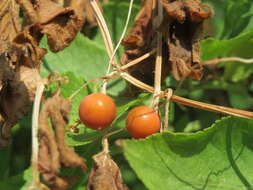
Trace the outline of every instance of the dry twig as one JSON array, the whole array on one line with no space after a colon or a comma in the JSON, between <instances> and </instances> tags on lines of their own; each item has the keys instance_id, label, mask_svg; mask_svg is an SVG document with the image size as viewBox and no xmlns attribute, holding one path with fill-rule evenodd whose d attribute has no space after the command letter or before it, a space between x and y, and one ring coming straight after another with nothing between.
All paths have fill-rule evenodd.
<instances>
[{"instance_id":1,"label":"dry twig","mask_svg":"<svg viewBox=\"0 0 253 190\"><path fill-rule=\"evenodd\" d=\"M159 109L159 101L160 97L158 95L160 94L161 88L161 82L162 64L162 34L159 30L157 33L157 51L155 67L155 72L154 87L154 91L152 103L152 106L157 113ZM158 28L162 22L163 16L163 8L159 1L152 2L155 3L157 2L157 7L156 5L158 12L157 19L154 19L154 24L157 30Z\"/></svg>"},{"instance_id":2,"label":"dry twig","mask_svg":"<svg viewBox=\"0 0 253 190\"><path fill-rule=\"evenodd\" d=\"M173 90L170 88L168 89L164 92L165 94L165 102L166 100L165 105L165 111L164 120L164 124L163 128L160 129L162 130L166 130L168 129L169 115L169 109L171 98L173 94Z\"/></svg>"},{"instance_id":3,"label":"dry twig","mask_svg":"<svg viewBox=\"0 0 253 190\"><path fill-rule=\"evenodd\" d=\"M253 112L247 111L221 106L210 104L192 100L178 96L174 95L171 96L171 101L177 102L177 103L192 107L209 111L221 113L234 116L251 119L253 118ZM123 78L132 84L138 87L151 93L154 93L154 88L142 82L137 79L126 73L121 73L122 78ZM164 98L165 96L165 94L162 90L159 97Z\"/></svg>"},{"instance_id":4,"label":"dry twig","mask_svg":"<svg viewBox=\"0 0 253 190\"><path fill-rule=\"evenodd\" d=\"M222 62L239 62L247 64L249 64L253 63L253 58L249 59L246 59L238 57L225 57L223 58L217 58L203 62L202 65L213 65L218 64Z\"/></svg>"}]
</instances>

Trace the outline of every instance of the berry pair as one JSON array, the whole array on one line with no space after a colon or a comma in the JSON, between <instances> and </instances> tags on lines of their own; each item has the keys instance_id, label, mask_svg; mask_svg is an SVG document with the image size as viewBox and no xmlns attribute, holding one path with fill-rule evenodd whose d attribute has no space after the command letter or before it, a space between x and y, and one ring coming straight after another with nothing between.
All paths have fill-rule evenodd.
<instances>
[{"instance_id":1,"label":"berry pair","mask_svg":"<svg viewBox=\"0 0 253 190\"><path fill-rule=\"evenodd\" d=\"M80 104L79 109L79 116L81 121L88 127L95 130L99 130L104 129L112 123L116 116L116 105L114 101L111 97L101 93L94 93L85 97ZM150 135L159 131L160 129L160 118L158 114L152 109L146 106L139 106L134 108L128 113L126 121L126 127L130 135L135 138L144 138Z\"/></svg>"}]
</instances>

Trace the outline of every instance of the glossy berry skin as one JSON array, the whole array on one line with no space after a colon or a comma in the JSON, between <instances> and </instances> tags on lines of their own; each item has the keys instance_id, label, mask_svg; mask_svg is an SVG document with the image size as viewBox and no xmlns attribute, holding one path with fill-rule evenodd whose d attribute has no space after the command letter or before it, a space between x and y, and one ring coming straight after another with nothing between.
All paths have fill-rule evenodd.
<instances>
[{"instance_id":1,"label":"glossy berry skin","mask_svg":"<svg viewBox=\"0 0 253 190\"><path fill-rule=\"evenodd\" d=\"M84 97L84 98L81 102L79 108L79 115L80 119L87 127L95 130L99 130L104 129L110 125L115 118L116 114L116 106L114 101L111 97L106 95L102 93L94 93Z\"/></svg>"},{"instance_id":2,"label":"glossy berry skin","mask_svg":"<svg viewBox=\"0 0 253 190\"><path fill-rule=\"evenodd\" d=\"M139 106L134 108L128 113L126 123L126 127L128 131L131 136L137 139L142 138L144 138L155 133L159 132L160 128L160 118L158 114L152 109L146 106Z\"/></svg>"}]
</instances>

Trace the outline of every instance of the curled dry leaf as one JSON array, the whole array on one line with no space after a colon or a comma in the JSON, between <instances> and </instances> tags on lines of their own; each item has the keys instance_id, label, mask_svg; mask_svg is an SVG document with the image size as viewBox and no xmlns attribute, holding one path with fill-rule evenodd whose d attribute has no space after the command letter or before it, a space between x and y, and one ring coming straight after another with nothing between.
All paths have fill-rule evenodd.
<instances>
[{"instance_id":1,"label":"curled dry leaf","mask_svg":"<svg viewBox=\"0 0 253 190\"><path fill-rule=\"evenodd\" d=\"M0 28L0 54L1 54L7 51L12 41L21 29L21 26L19 22L19 6L16 2L15 0L1 0L0 3Z\"/></svg>"},{"instance_id":2,"label":"curled dry leaf","mask_svg":"<svg viewBox=\"0 0 253 190\"><path fill-rule=\"evenodd\" d=\"M84 23L86 27L88 25L92 27L97 26L97 24L94 12L90 3L90 0L71 0L69 4L70 7L75 10L76 14L80 16L80 17L84 17ZM97 4L100 5L99 1L97 0Z\"/></svg>"},{"instance_id":3,"label":"curled dry leaf","mask_svg":"<svg viewBox=\"0 0 253 190\"><path fill-rule=\"evenodd\" d=\"M63 49L69 45L70 43L75 37L77 33L80 29L83 23L83 16L80 14L75 14L75 10L69 7L65 8L60 5L49 0L41 0L36 2L34 5L35 10L37 13L39 17L39 22L41 26L42 30L41 31L42 33L47 35L48 37L48 43L51 50L55 52L59 51ZM80 11L79 9L77 13L81 12Z\"/></svg>"},{"instance_id":4,"label":"curled dry leaf","mask_svg":"<svg viewBox=\"0 0 253 190\"><path fill-rule=\"evenodd\" d=\"M40 127L39 136L40 141L39 156L39 170L47 184L49 184L52 189L59 189L63 190L68 188L68 186L72 183L74 178L69 176L66 178L59 176L59 171L61 166L68 167L80 167L85 172L86 168L85 160L81 157L76 154L73 148L67 146L64 139L65 137L65 129L67 126L68 120L68 116L71 109L71 103L69 99L65 99L61 97L57 94L51 98L47 99L43 106L40 114L39 123ZM49 124L49 118L51 121L52 125Z\"/></svg>"},{"instance_id":5,"label":"curled dry leaf","mask_svg":"<svg viewBox=\"0 0 253 190\"><path fill-rule=\"evenodd\" d=\"M1 60L0 72L0 147L7 146L10 141L11 131L11 127L16 124L21 117L27 112L29 106L34 98L36 87L41 80L39 73L42 58L45 54L46 50L39 47L39 43L44 34L48 35L48 41L50 48L54 51L58 51L68 46L75 37L78 31L81 27L84 19L79 12L81 12L82 7L74 6L76 4L72 2L73 8L65 8L60 5L49 0L32 1L28 0L4 0L0 2L0 14L1 18L0 23L0 30L1 34L0 39L0 62ZM19 13L20 9L18 3L25 10L24 15L25 13L24 21L25 20L24 28L22 30L19 21ZM74 10L78 7L78 11Z\"/></svg>"},{"instance_id":6,"label":"curled dry leaf","mask_svg":"<svg viewBox=\"0 0 253 190\"><path fill-rule=\"evenodd\" d=\"M211 10L207 13L203 7L212 9L206 5L201 4L201 0L176 0L172 1L168 0L159 0L164 9L163 14L163 20L160 26L156 26L155 20L156 16L154 13L157 12L157 5L153 5L153 0L145 0L141 9L135 19L135 22L128 36L124 39L122 44L125 48L125 51L122 56L121 59L122 64L125 64L156 48L157 31L162 32L163 43L162 41L163 50L162 54L163 58L163 71L162 76L166 76L170 70L176 80L180 80L188 76L195 79L200 79L202 74L202 68L200 64L200 53L199 42L201 37L203 21L212 15ZM153 83L153 73L155 60L154 56L142 62L146 64L139 64L129 69L129 72L139 79L147 78L144 81L148 83Z\"/></svg>"},{"instance_id":7,"label":"curled dry leaf","mask_svg":"<svg viewBox=\"0 0 253 190\"><path fill-rule=\"evenodd\" d=\"M0 69L1 77L0 104L1 125L0 142L0 146L7 146L10 141L11 135L11 127L16 124L21 117L28 111L29 106L34 99L37 84L42 81L39 74L38 69L25 66L21 66L14 70L10 65L5 63L1 65Z\"/></svg>"},{"instance_id":8,"label":"curled dry leaf","mask_svg":"<svg viewBox=\"0 0 253 190\"><path fill-rule=\"evenodd\" d=\"M4 19L0 20L0 29L3 34L1 37L3 45L0 46L0 60L1 64L0 69L0 117L0 147L6 146L9 144L11 135L11 127L16 124L21 117L26 113L31 102L33 101L37 85L41 80L38 69L41 57L44 55L45 51L38 47L38 43L35 39L39 38L33 28L26 28L22 33L18 20L19 6L13 1L7 1L5 6L0 12Z\"/></svg>"},{"instance_id":9,"label":"curled dry leaf","mask_svg":"<svg viewBox=\"0 0 253 190\"><path fill-rule=\"evenodd\" d=\"M104 145L104 150L101 152L93 156L94 164L92 169L90 173L87 188L89 190L128 190L128 187L124 184L122 179L120 170L116 163L113 161L107 150Z\"/></svg>"}]
</instances>

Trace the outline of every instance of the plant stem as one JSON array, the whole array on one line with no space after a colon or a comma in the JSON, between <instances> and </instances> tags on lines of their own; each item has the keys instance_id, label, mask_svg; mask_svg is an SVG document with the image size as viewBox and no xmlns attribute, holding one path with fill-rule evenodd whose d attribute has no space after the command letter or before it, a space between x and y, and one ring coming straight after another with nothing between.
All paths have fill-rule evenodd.
<instances>
[{"instance_id":1,"label":"plant stem","mask_svg":"<svg viewBox=\"0 0 253 190\"><path fill-rule=\"evenodd\" d=\"M169 111L170 101L173 94L173 90L170 88L166 90L165 95L166 93L165 98L166 99L165 102L166 100L165 105L165 110L164 121L163 130L167 130L168 129L169 115Z\"/></svg>"},{"instance_id":2,"label":"plant stem","mask_svg":"<svg viewBox=\"0 0 253 190\"><path fill-rule=\"evenodd\" d=\"M102 79L103 80L107 79L118 78L118 76L115 71L113 72L112 72L109 74L105 76L98 77L94 79L90 80L86 82L78 89L72 93L69 97L69 99L73 99L74 95L75 97L79 92L90 84L98 81Z\"/></svg>"},{"instance_id":3,"label":"plant stem","mask_svg":"<svg viewBox=\"0 0 253 190\"><path fill-rule=\"evenodd\" d=\"M249 59L246 59L238 57L226 57L222 58L217 58L203 62L202 65L213 65L223 62L241 62L246 64L250 64L253 63L253 58Z\"/></svg>"},{"instance_id":4,"label":"plant stem","mask_svg":"<svg viewBox=\"0 0 253 190\"><path fill-rule=\"evenodd\" d=\"M35 99L33 107L32 122L32 156L31 160L32 174L32 184L31 186L35 187L40 184L40 181L38 167L38 163L39 145L38 137L39 123L39 118L40 104L42 96L44 89L44 84L41 82L38 86L36 92Z\"/></svg>"},{"instance_id":5,"label":"plant stem","mask_svg":"<svg viewBox=\"0 0 253 190\"><path fill-rule=\"evenodd\" d=\"M155 67L155 71L154 86L154 92L153 96L152 105L153 109L158 113L159 109L159 102L160 98L159 96L161 89L161 81L162 63L162 34L158 29L157 34L157 51ZM156 18L158 19L154 19L154 26L157 30L162 22L163 16L163 8L160 2L159 1L155 1L156 5L158 14Z\"/></svg>"},{"instance_id":6,"label":"plant stem","mask_svg":"<svg viewBox=\"0 0 253 190\"><path fill-rule=\"evenodd\" d=\"M107 74L110 70L111 68L111 64L114 68L117 68L117 62L114 56L113 55L113 45L111 37L107 26L104 18L99 7L98 6L96 0L90 0L91 5L95 13L95 16L99 26L106 48L108 56L109 56L110 64L109 63ZM102 85L101 92L105 94L106 94L106 87L108 82L106 81L108 80L104 80Z\"/></svg>"},{"instance_id":7,"label":"plant stem","mask_svg":"<svg viewBox=\"0 0 253 190\"><path fill-rule=\"evenodd\" d=\"M174 95L171 96L171 101L177 102L177 103L192 107L209 111L221 113L234 116L251 119L253 118L253 112L247 111L221 106L210 104L192 100L178 96ZM138 87L151 93L154 93L154 88L142 82L137 79L126 73L123 73L121 74L122 78L123 78L132 84ZM160 96L160 98L164 98L166 96L165 95L164 91L161 91Z\"/></svg>"},{"instance_id":8,"label":"plant stem","mask_svg":"<svg viewBox=\"0 0 253 190\"><path fill-rule=\"evenodd\" d=\"M156 53L157 50L155 49L147 53L136 59L135 59L132 61L128 63L127 64L120 67L120 70L125 70L130 67L135 65L141 63L141 61L145 60L147 58Z\"/></svg>"}]
</instances>

